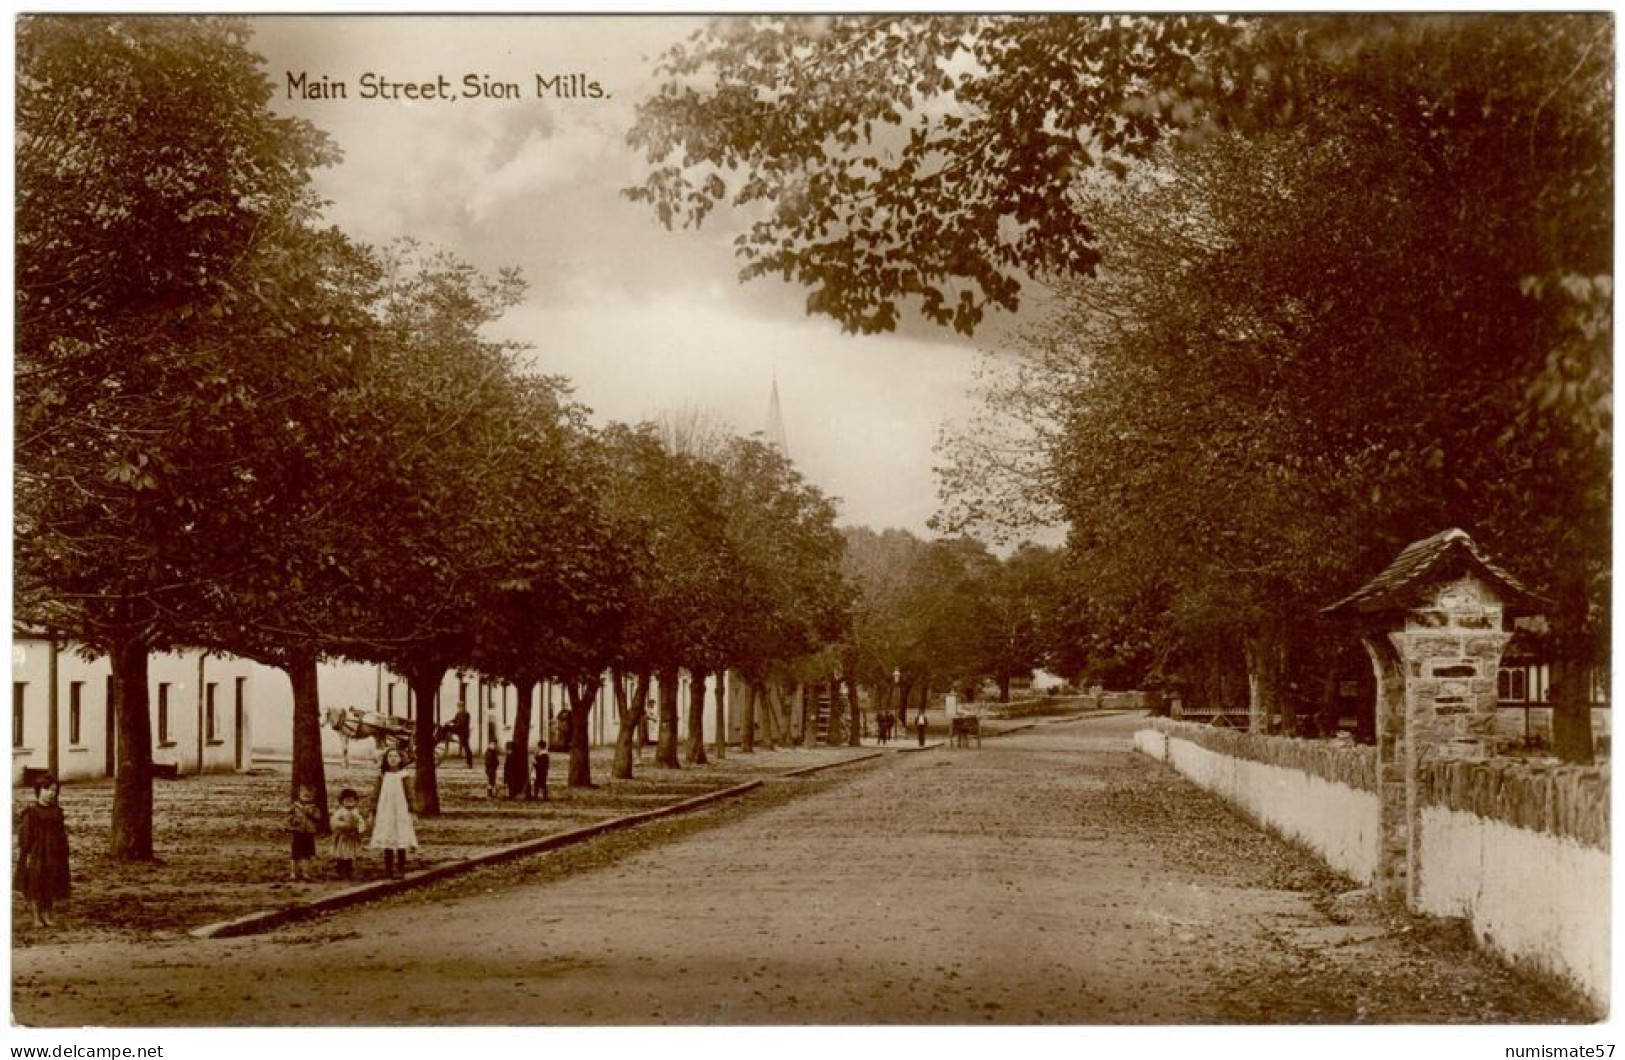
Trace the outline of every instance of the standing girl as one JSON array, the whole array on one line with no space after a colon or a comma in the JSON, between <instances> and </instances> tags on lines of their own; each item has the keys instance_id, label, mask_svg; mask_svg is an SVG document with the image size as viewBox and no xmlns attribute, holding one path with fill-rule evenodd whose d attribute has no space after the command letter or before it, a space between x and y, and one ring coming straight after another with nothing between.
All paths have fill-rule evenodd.
<instances>
[{"instance_id":1,"label":"standing girl","mask_svg":"<svg viewBox=\"0 0 1625 1060\"><path fill-rule=\"evenodd\" d=\"M366 826L366 818L359 806L359 796L353 789L345 788L339 794L339 809L331 814L330 823L333 839L333 856L337 864L340 878L352 879L354 862L362 850L362 832Z\"/></svg>"},{"instance_id":2,"label":"standing girl","mask_svg":"<svg viewBox=\"0 0 1625 1060\"><path fill-rule=\"evenodd\" d=\"M397 879L404 877L408 850L418 848L411 810L406 791L408 777L401 752L391 747L382 759L379 790L376 802L376 818L369 846L373 849L383 851L385 873Z\"/></svg>"},{"instance_id":3,"label":"standing girl","mask_svg":"<svg viewBox=\"0 0 1625 1060\"><path fill-rule=\"evenodd\" d=\"M59 784L52 774L46 773L34 783L35 802L24 807L20 814L16 830L18 853L16 884L25 897L35 926L52 926L51 916L55 903L70 894L69 850L64 817L59 802Z\"/></svg>"},{"instance_id":4,"label":"standing girl","mask_svg":"<svg viewBox=\"0 0 1625 1060\"><path fill-rule=\"evenodd\" d=\"M307 785L301 785L289 809L288 826L291 837L291 879L297 881L309 879L308 865L315 855L315 838L320 829L320 811L315 799L314 789Z\"/></svg>"}]
</instances>

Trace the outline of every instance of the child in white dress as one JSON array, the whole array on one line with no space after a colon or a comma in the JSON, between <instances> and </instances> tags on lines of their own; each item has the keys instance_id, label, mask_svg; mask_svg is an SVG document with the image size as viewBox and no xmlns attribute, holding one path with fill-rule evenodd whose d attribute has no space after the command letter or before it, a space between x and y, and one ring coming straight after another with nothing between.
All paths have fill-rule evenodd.
<instances>
[{"instance_id":1,"label":"child in white dress","mask_svg":"<svg viewBox=\"0 0 1625 1060\"><path fill-rule=\"evenodd\" d=\"M406 786L410 779L400 752L392 748L385 753L382 764L373 831L369 845L373 850L383 850L385 873L398 880L404 876L408 850L416 850L417 842Z\"/></svg>"}]
</instances>

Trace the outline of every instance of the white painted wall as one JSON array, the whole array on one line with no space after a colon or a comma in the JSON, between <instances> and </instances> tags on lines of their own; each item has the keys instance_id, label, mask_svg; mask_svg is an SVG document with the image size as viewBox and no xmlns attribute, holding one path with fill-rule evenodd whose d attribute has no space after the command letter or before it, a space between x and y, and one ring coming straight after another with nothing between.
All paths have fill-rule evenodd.
<instances>
[{"instance_id":1,"label":"white painted wall","mask_svg":"<svg viewBox=\"0 0 1625 1060\"><path fill-rule=\"evenodd\" d=\"M1165 734L1153 729L1138 729L1134 734L1134 742L1136 749L1159 761L1166 761L1167 755L1168 738Z\"/></svg>"},{"instance_id":2,"label":"white painted wall","mask_svg":"<svg viewBox=\"0 0 1625 1060\"><path fill-rule=\"evenodd\" d=\"M1606 1009L1609 988L1610 860L1608 852L1569 839L1535 832L1466 812L1434 806L1422 810L1418 911L1434 915L1469 918L1480 943L1518 962L1530 965L1566 980Z\"/></svg>"},{"instance_id":3,"label":"white painted wall","mask_svg":"<svg viewBox=\"0 0 1625 1060\"><path fill-rule=\"evenodd\" d=\"M12 784L19 783L24 767L55 768L62 780L85 780L113 775L109 743L111 703L108 694L109 660L104 656L84 657L70 644L57 652L56 707L58 717L56 762L50 756L51 648L48 640L16 634L13 639L13 713ZM255 691L253 666L240 658L186 651L154 654L149 658L148 691L154 763L175 766L183 773L230 771L247 765ZM242 703L242 754L239 762L238 703ZM78 689L78 726L73 724L75 685ZM208 716L212 696L213 725Z\"/></svg>"},{"instance_id":4,"label":"white painted wall","mask_svg":"<svg viewBox=\"0 0 1625 1060\"><path fill-rule=\"evenodd\" d=\"M1361 884L1369 884L1375 879L1380 848L1378 796L1292 769L1222 755L1185 740L1142 729L1136 733L1136 746L1155 757L1164 758L1187 779L1233 803L1257 820L1314 849L1333 867ZM1153 740L1142 736L1162 737L1166 752L1158 754Z\"/></svg>"}]
</instances>

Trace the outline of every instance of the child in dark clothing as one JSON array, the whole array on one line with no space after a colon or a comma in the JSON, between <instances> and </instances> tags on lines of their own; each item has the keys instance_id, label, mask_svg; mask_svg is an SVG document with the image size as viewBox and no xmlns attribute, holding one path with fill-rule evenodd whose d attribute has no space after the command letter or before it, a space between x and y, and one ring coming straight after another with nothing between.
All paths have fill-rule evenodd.
<instances>
[{"instance_id":1,"label":"child in dark clothing","mask_svg":"<svg viewBox=\"0 0 1625 1060\"><path fill-rule=\"evenodd\" d=\"M60 788L53 775L47 773L34 784L35 802L24 807L19 816L15 833L18 852L16 884L26 900L35 926L53 926L52 914L55 903L70 894L69 850L64 815L58 801Z\"/></svg>"},{"instance_id":2,"label":"child in dark clothing","mask_svg":"<svg viewBox=\"0 0 1625 1060\"><path fill-rule=\"evenodd\" d=\"M484 753L484 763L488 784L488 797L495 798L497 791L497 777L501 762L501 754L495 743L489 743Z\"/></svg>"},{"instance_id":3,"label":"child in dark clothing","mask_svg":"<svg viewBox=\"0 0 1625 1060\"><path fill-rule=\"evenodd\" d=\"M548 776L550 767L548 742L544 737L538 744L533 757L534 783L531 797L549 801L548 786Z\"/></svg>"},{"instance_id":4,"label":"child in dark clothing","mask_svg":"<svg viewBox=\"0 0 1625 1060\"><path fill-rule=\"evenodd\" d=\"M288 826L291 836L291 880L300 881L308 879L308 865L315 855L315 840L320 827L320 811L317 805L313 789L307 785L301 785L289 811Z\"/></svg>"}]
</instances>

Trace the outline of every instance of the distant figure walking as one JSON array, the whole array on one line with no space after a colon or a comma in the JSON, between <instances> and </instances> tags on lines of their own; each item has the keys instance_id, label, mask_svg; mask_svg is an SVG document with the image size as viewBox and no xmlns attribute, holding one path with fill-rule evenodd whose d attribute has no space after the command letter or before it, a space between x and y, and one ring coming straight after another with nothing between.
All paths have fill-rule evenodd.
<instances>
[{"instance_id":1,"label":"distant figure walking","mask_svg":"<svg viewBox=\"0 0 1625 1060\"><path fill-rule=\"evenodd\" d=\"M560 710L553 723L553 728L549 741L550 745L568 749L571 742L571 711L567 706Z\"/></svg>"},{"instance_id":2,"label":"distant figure walking","mask_svg":"<svg viewBox=\"0 0 1625 1060\"><path fill-rule=\"evenodd\" d=\"M548 741L544 737L538 744L533 757L534 781L530 797L549 801L548 782L550 766Z\"/></svg>"},{"instance_id":3,"label":"distant figure walking","mask_svg":"<svg viewBox=\"0 0 1625 1060\"><path fill-rule=\"evenodd\" d=\"M916 726L918 738L918 744L921 748L925 745L927 726L925 710L921 707L916 716Z\"/></svg>"},{"instance_id":4,"label":"distant figure walking","mask_svg":"<svg viewBox=\"0 0 1625 1060\"><path fill-rule=\"evenodd\" d=\"M366 828L367 820L360 808L358 792L346 787L338 795L339 808L330 815L330 825L332 836L332 854L337 864L339 877L346 879L353 878L354 862L360 855L363 848L362 833Z\"/></svg>"},{"instance_id":5,"label":"distant figure walking","mask_svg":"<svg viewBox=\"0 0 1625 1060\"><path fill-rule=\"evenodd\" d=\"M383 851L385 874L397 879L404 877L408 850L415 850L418 846L406 784L409 778L401 754L393 748L385 753L381 766L380 783L376 809L376 817L370 843L371 849Z\"/></svg>"},{"instance_id":6,"label":"distant figure walking","mask_svg":"<svg viewBox=\"0 0 1625 1060\"><path fill-rule=\"evenodd\" d=\"M309 866L315 855L316 836L320 829L320 810L316 801L314 789L308 785L299 785L296 797L291 804L288 816L288 828L291 839L291 865L290 880L301 881L309 879Z\"/></svg>"},{"instance_id":7,"label":"distant figure walking","mask_svg":"<svg viewBox=\"0 0 1625 1060\"><path fill-rule=\"evenodd\" d=\"M68 841L63 812L59 802L60 786L53 774L46 773L34 782L34 802L22 807L15 831L18 854L15 877L17 889L22 892L36 927L53 925L52 915L56 901L67 898L71 890Z\"/></svg>"},{"instance_id":8,"label":"distant figure walking","mask_svg":"<svg viewBox=\"0 0 1625 1060\"><path fill-rule=\"evenodd\" d=\"M877 724L879 743L884 745L889 743L896 720L892 712L888 709L880 714L877 719Z\"/></svg>"}]
</instances>

